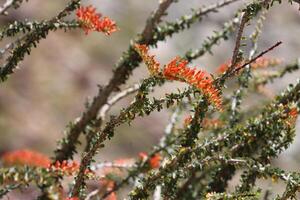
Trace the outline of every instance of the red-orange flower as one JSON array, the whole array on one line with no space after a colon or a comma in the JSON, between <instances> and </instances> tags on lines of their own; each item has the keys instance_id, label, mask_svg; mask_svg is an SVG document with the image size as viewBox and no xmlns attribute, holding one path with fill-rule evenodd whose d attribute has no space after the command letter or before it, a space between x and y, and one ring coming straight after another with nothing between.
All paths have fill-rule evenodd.
<instances>
[{"instance_id":1,"label":"red-orange flower","mask_svg":"<svg viewBox=\"0 0 300 200\"><path fill-rule=\"evenodd\" d=\"M78 21L81 23L81 26L87 35L90 31L96 31L106 33L104 34L109 35L114 32L117 31L117 27L115 21L111 20L110 18L106 17L101 18L102 16L101 14L97 14L96 11L96 10L92 5L85 7L80 7L77 11L76 13Z\"/></svg>"},{"instance_id":2,"label":"red-orange flower","mask_svg":"<svg viewBox=\"0 0 300 200\"><path fill-rule=\"evenodd\" d=\"M2 158L1 158L4 165L10 166L15 165L25 165L39 167L47 167L51 162L49 158L45 155L41 154L41 153L30 150L25 150L27 149L23 150L19 150L8 152L3 154Z\"/></svg>"},{"instance_id":3,"label":"red-orange flower","mask_svg":"<svg viewBox=\"0 0 300 200\"><path fill-rule=\"evenodd\" d=\"M294 125L296 122L298 115L298 111L296 107L293 107L293 109L292 107L288 113L288 117L287 121L288 125Z\"/></svg>"},{"instance_id":4,"label":"red-orange flower","mask_svg":"<svg viewBox=\"0 0 300 200\"><path fill-rule=\"evenodd\" d=\"M159 153L154 154L150 159L149 162L151 168L154 169L158 168L160 167L161 157Z\"/></svg>"},{"instance_id":5,"label":"red-orange flower","mask_svg":"<svg viewBox=\"0 0 300 200\"><path fill-rule=\"evenodd\" d=\"M187 67L188 61L185 60L180 58L181 57L176 57L164 67L163 74L167 79L172 80L176 80L188 83L189 84L194 86L204 93L204 94L208 96L209 99L220 111L222 106L222 101L221 99L219 90L214 87L213 82L212 76L204 70L198 70L195 68L191 68Z\"/></svg>"},{"instance_id":6,"label":"red-orange flower","mask_svg":"<svg viewBox=\"0 0 300 200\"><path fill-rule=\"evenodd\" d=\"M150 166L151 169L155 169L160 167L161 157L162 156L158 153L155 154L150 158L148 162ZM144 160L148 159L148 154L143 152L141 152L140 151L139 156L142 161L146 161Z\"/></svg>"},{"instance_id":7,"label":"red-orange flower","mask_svg":"<svg viewBox=\"0 0 300 200\"><path fill-rule=\"evenodd\" d=\"M76 162L75 161L69 162L65 160L61 162L57 161L53 164L48 166L49 169L55 172L61 172L66 175L72 175L76 173L79 169L79 164Z\"/></svg>"},{"instance_id":8,"label":"red-orange flower","mask_svg":"<svg viewBox=\"0 0 300 200\"><path fill-rule=\"evenodd\" d=\"M218 74L221 74L227 71L231 64L231 60L228 60L230 61L225 61L227 62L223 63L220 65L219 66L216 70L217 75Z\"/></svg>"},{"instance_id":9,"label":"red-orange flower","mask_svg":"<svg viewBox=\"0 0 300 200\"><path fill-rule=\"evenodd\" d=\"M149 55L149 48L145 45L135 44L134 46L136 51L137 51L142 58L146 65L151 75L159 75L160 63L155 60L155 56L151 55Z\"/></svg>"}]
</instances>

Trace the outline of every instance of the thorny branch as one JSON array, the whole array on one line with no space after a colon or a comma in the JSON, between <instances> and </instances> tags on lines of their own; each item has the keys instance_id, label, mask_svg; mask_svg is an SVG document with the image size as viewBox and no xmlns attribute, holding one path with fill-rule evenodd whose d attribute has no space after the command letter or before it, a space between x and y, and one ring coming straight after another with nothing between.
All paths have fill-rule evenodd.
<instances>
[{"instance_id":1,"label":"thorny branch","mask_svg":"<svg viewBox=\"0 0 300 200\"><path fill-rule=\"evenodd\" d=\"M107 113L111 107L117 103L117 102L131 94L132 94L139 90L140 84L137 83L132 86L125 89L118 93L110 99L108 101L104 106L100 109L99 116L102 120L104 120Z\"/></svg>"},{"instance_id":2,"label":"thorny branch","mask_svg":"<svg viewBox=\"0 0 300 200\"><path fill-rule=\"evenodd\" d=\"M81 132L86 133L88 143L80 164L74 186L71 191L71 197L83 199L86 195L85 186L86 172L105 167L128 170L128 176L115 184L114 188L108 191L100 198L104 199L117 190L132 179L139 183L130 194L130 199L146 199L155 190L154 198L175 199L173 198L191 199L187 190L191 193L217 199L236 199L237 197L254 198L258 192L253 192L255 179L260 176L282 179L286 184L286 189L279 199L295 198L296 191L300 189L300 173L289 173L277 168L270 168L269 161L289 146L294 137L294 125L300 106L300 80L295 86L290 85L286 91L277 96L275 100L263 108L259 114L243 122L232 122L232 126L210 132L202 127L203 120L214 115L221 117L227 116L215 112L209 107L210 103L205 96L195 88L191 87L181 92L168 94L158 99L148 97L152 87L161 86L166 82L163 76L156 76L144 79L141 85L137 84L122 91L111 97L112 93L118 90L120 85L125 83L131 73L139 64L141 59L132 47L134 43L144 44L151 46L181 30L184 30L207 13L216 11L220 8L238 0L226 0L198 10L193 10L192 15L186 15L173 23L168 22L164 25L158 26L167 9L175 0L161 0L158 8L149 18L143 31L131 44L127 52L125 52L117 66L114 75L106 86L99 89L98 93L78 120L71 125L67 131L67 136L57 150L54 160L61 161L72 157ZM141 159L132 164L119 164L111 162L107 162L91 165L94 157L100 148L104 147L104 141L113 137L115 127L125 123L129 123L138 116L145 116L156 110L160 111L164 106L168 108L177 103L175 110L160 142L149 155L147 159ZM10 180L16 180L20 177L26 181L19 184L8 184L0 190L0 196L4 195L11 191L35 181L37 186L42 190L43 198L51 194L61 193L60 182L60 177L51 173L48 168L6 168L0 178L1 184ZM244 68L249 69L251 64L278 46L283 42L278 42L254 57L256 46L250 52L249 60L240 66L240 50L244 28L249 20L263 7L268 9L276 0L265 0L252 2L244 11L237 34L230 67L224 74L214 79L213 84L219 86L220 92L226 80ZM1 55L12 48L13 52L7 63L0 71L3 79L12 72L25 55L25 48L30 52L32 46L48 33L51 29L51 23L62 23L61 19L78 7L80 0L74 0L55 17L23 33L25 35L15 47L8 44ZM229 165L239 168L245 168L251 173L242 175L241 184L233 193L215 193L210 183L218 180L214 178L216 170ZM200 49L186 53L185 57L189 62L203 55L222 39L226 40L233 28L239 21L234 20L224 27L223 31L214 33L212 37L208 38ZM136 92L134 101L117 116L112 116L108 122L102 127L106 114L113 105L125 97ZM191 121L181 129L177 127L177 118L182 109L194 113ZM261 84L299 68L299 62L288 66L277 74L266 78ZM149 168L150 156L159 152L163 159L159 169ZM12 6L14 2L22 2L22 0L14 1L7 1L0 9L0 14L5 14L7 9ZM88 194L85 199L91 199L100 193L100 188ZM182 108L186 97L193 111L186 107ZM200 182L200 188L191 188L195 182ZM3 30L4 36L16 36L19 32L10 35ZM247 176L254 172L253 180L248 180ZM245 73L246 81L251 78L250 73ZM230 179L221 175L220 178L225 182ZM207 135L199 137L202 130ZM15 54L19 54L16 59L12 59ZM206 183L201 183L207 176ZM200 175L195 172L201 171ZM44 34L41 38L39 34ZM54 190L59 188L59 192Z\"/></svg>"}]
</instances>

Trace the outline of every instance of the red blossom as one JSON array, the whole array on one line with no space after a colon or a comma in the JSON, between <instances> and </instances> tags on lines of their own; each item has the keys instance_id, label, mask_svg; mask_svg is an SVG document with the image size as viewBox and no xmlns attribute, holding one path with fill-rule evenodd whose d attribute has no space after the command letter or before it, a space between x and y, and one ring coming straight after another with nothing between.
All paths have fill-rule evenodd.
<instances>
[{"instance_id":1,"label":"red blossom","mask_svg":"<svg viewBox=\"0 0 300 200\"><path fill-rule=\"evenodd\" d=\"M293 118L297 118L298 114L297 108L294 107L293 109L292 107L289 113L289 117Z\"/></svg>"},{"instance_id":2,"label":"red blossom","mask_svg":"<svg viewBox=\"0 0 300 200\"><path fill-rule=\"evenodd\" d=\"M151 55L149 55L149 48L145 45L135 44L134 46L136 50L142 58L146 65L151 75L158 75L160 67L160 63L155 60L155 56Z\"/></svg>"},{"instance_id":3,"label":"red blossom","mask_svg":"<svg viewBox=\"0 0 300 200\"><path fill-rule=\"evenodd\" d=\"M213 82L212 76L204 70L198 70L195 68L191 68L187 66L188 62L188 61L185 60L180 58L181 57L176 57L168 63L165 67L163 71L164 76L168 79L171 80L176 80L188 83L189 84L194 86L204 93L204 94L208 96L209 100L220 110L222 109L222 99L221 99L219 90L214 87Z\"/></svg>"},{"instance_id":4,"label":"red blossom","mask_svg":"<svg viewBox=\"0 0 300 200\"><path fill-rule=\"evenodd\" d=\"M76 13L78 21L81 23L81 26L87 35L90 31L96 31L106 33L104 34L109 35L114 32L117 31L117 27L115 21L111 20L110 18L106 17L100 18L103 16L100 14L96 13L96 10L92 5L85 7L80 7L77 11Z\"/></svg>"},{"instance_id":5,"label":"red blossom","mask_svg":"<svg viewBox=\"0 0 300 200\"><path fill-rule=\"evenodd\" d=\"M160 167L161 157L162 156L158 153L155 154L150 158L148 162L150 166L151 169L155 169ZM148 154L143 152L141 152L140 151L139 156L142 161L146 161L144 160L148 159Z\"/></svg>"},{"instance_id":6,"label":"red blossom","mask_svg":"<svg viewBox=\"0 0 300 200\"><path fill-rule=\"evenodd\" d=\"M45 155L41 154L41 153L30 150L25 150L18 150L4 153L1 159L2 159L3 164L8 166L17 165L25 165L39 167L47 167L51 162L49 158Z\"/></svg>"},{"instance_id":7,"label":"red blossom","mask_svg":"<svg viewBox=\"0 0 300 200\"><path fill-rule=\"evenodd\" d=\"M160 167L161 157L159 153L154 154L150 159L149 162L151 168L154 169L158 168Z\"/></svg>"},{"instance_id":8,"label":"red blossom","mask_svg":"<svg viewBox=\"0 0 300 200\"><path fill-rule=\"evenodd\" d=\"M298 111L296 107L293 107L293 109L292 107L288 113L288 117L287 122L289 125L295 125L298 115Z\"/></svg>"},{"instance_id":9,"label":"red blossom","mask_svg":"<svg viewBox=\"0 0 300 200\"><path fill-rule=\"evenodd\" d=\"M65 175L69 175L67 176L73 175L79 171L79 169L80 165L75 161L67 161L65 160L61 162L57 161L53 164L48 165L48 169L55 172L60 172L64 174ZM88 169L86 169L85 174L88 175L94 175L94 172Z\"/></svg>"},{"instance_id":10,"label":"red blossom","mask_svg":"<svg viewBox=\"0 0 300 200\"><path fill-rule=\"evenodd\" d=\"M228 60L230 61L225 61L227 62L223 63L220 65L219 66L216 71L217 74L221 74L227 71L229 67L231 64L231 60Z\"/></svg>"},{"instance_id":11,"label":"red blossom","mask_svg":"<svg viewBox=\"0 0 300 200\"><path fill-rule=\"evenodd\" d=\"M72 175L76 173L77 171L78 173L79 168L79 164L76 162L75 161L69 162L65 160L61 162L57 161L53 164L47 167L51 170L55 172L61 172L65 174L66 175Z\"/></svg>"}]
</instances>

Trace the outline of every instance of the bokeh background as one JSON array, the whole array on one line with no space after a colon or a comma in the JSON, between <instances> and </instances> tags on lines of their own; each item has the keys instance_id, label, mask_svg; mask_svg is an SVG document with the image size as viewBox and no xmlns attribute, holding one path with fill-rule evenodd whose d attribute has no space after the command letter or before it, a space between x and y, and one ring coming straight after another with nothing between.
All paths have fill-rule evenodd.
<instances>
[{"instance_id":1,"label":"bokeh background","mask_svg":"<svg viewBox=\"0 0 300 200\"><path fill-rule=\"evenodd\" d=\"M105 85L112 75L112 69L124 50L126 50L131 39L143 29L146 20L149 15L157 6L159 0L149 0L145 1L135 0L96 0L92 1L83 1L84 5L94 4L100 13L109 16L117 22L120 30L108 37L96 32L86 35L80 29L67 32L59 31L50 33L47 39L41 41L38 47L31 52L20 65L20 69L15 72L6 82L1 84L0 95L0 151L3 152L11 150L28 148L39 151L52 156L58 140L63 137L63 131L68 123L78 117L84 109L85 102L97 93L98 84ZM117 129L115 137L110 141L106 142L106 147L99 152L98 160L108 161L120 158L136 157L139 151L149 151L151 146L157 143L162 135L170 114L168 110L158 113L154 113L144 119L139 118L133 122L131 126L123 125ZM267 17L259 43L258 49L263 50L280 40L284 43L268 56L284 59L285 64L293 62L300 56L300 14L297 4L282 3L280 6L276 5L266 16ZM221 30L223 23L231 19L239 6L247 1L241 1L220 9L220 12L207 14L202 22L194 24L191 28L163 42L158 42L158 48L151 51L162 64L177 55L182 55L191 48L201 47L202 42L215 31ZM38 0L31 0L24 4L16 11L11 10L9 16L0 16L1 27L15 20L37 20L48 19L55 15L69 1L63 0L42 1ZM230 58L234 44L234 35L228 40L213 48L213 55L206 55L194 61L193 65L200 66L213 73L217 66ZM298 133L295 143L278 158L274 160L274 164L288 170L295 170L300 171L300 137ZM191 10L217 1L182 0L170 7L169 14L165 19L172 21L184 14L190 13ZM294 83L300 75L300 71L286 76L281 80L267 86L269 93L275 94L281 91L290 83ZM136 83L148 75L144 65L135 70L128 83ZM257 103L265 101L265 96L247 96L246 104L250 107ZM110 114L117 114L119 110L133 100L132 95L117 104L112 110ZM182 86L174 83L165 86L155 94L159 95ZM246 27L245 36L249 35L253 29ZM8 41L4 40L1 44L2 49ZM296 132L300 131L299 124ZM267 186L273 185L268 181ZM68 18L73 19L74 15ZM1 0L1 4L5 1Z\"/></svg>"}]
</instances>

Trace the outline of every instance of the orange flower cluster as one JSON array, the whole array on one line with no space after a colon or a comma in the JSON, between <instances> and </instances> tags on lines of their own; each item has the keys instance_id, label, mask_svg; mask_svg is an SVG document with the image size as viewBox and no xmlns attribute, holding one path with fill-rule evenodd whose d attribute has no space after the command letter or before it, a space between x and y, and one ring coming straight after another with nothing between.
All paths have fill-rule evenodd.
<instances>
[{"instance_id":1,"label":"orange flower cluster","mask_svg":"<svg viewBox=\"0 0 300 200\"><path fill-rule=\"evenodd\" d=\"M19 150L8 152L3 154L2 158L1 158L4 165L8 166L17 165L25 165L37 167L44 167L46 168L51 162L49 158L47 156L37 152L30 150L25 150L27 149L23 150Z\"/></svg>"},{"instance_id":2,"label":"orange flower cluster","mask_svg":"<svg viewBox=\"0 0 300 200\"><path fill-rule=\"evenodd\" d=\"M151 168L152 169L156 169L160 167L160 163L162 158L161 157L159 153L157 153L153 155L149 160L149 164ZM145 161L148 157L147 153L141 152L139 154L140 159L144 161L144 159Z\"/></svg>"},{"instance_id":3,"label":"orange flower cluster","mask_svg":"<svg viewBox=\"0 0 300 200\"><path fill-rule=\"evenodd\" d=\"M101 18L102 15L96 13L96 10L92 5L85 7L80 7L77 11L76 13L78 21L80 22L82 27L86 34L87 34L91 31L96 31L106 33L104 34L109 35L114 32L117 31L117 27L115 22L109 18L107 17L105 17Z\"/></svg>"},{"instance_id":4,"label":"orange flower cluster","mask_svg":"<svg viewBox=\"0 0 300 200\"><path fill-rule=\"evenodd\" d=\"M287 121L288 125L295 125L298 115L298 111L296 107L293 107L293 109L292 107L288 113L288 117Z\"/></svg>"},{"instance_id":5,"label":"orange flower cluster","mask_svg":"<svg viewBox=\"0 0 300 200\"><path fill-rule=\"evenodd\" d=\"M79 171L79 168L80 166L77 162L73 161L69 162L65 160L61 162L57 161L53 164L48 165L48 169L54 172L58 172L63 174L64 175L70 176L73 175ZM94 175L94 172L88 169L86 169L85 174L88 175Z\"/></svg>"},{"instance_id":6,"label":"orange flower cluster","mask_svg":"<svg viewBox=\"0 0 300 200\"><path fill-rule=\"evenodd\" d=\"M198 70L195 68L191 68L187 67L188 61L184 60L179 57L175 57L171 62L166 65L163 71L163 74L167 79L172 80L176 80L188 83L189 84L194 86L204 93L204 94L208 96L209 100L215 105L217 109L221 110L222 108L222 100L220 96L220 93L218 89L214 87L213 82L212 76L207 72L203 70Z\"/></svg>"},{"instance_id":7,"label":"orange flower cluster","mask_svg":"<svg viewBox=\"0 0 300 200\"><path fill-rule=\"evenodd\" d=\"M263 68L265 68L271 66L275 66L283 62L282 61L282 60L274 58L262 57L260 57L254 62L249 65L254 69ZM216 73L221 74L228 70L231 64L231 60L228 61L222 64L217 68ZM245 61L242 61L236 65L237 68L245 64Z\"/></svg>"},{"instance_id":8,"label":"orange flower cluster","mask_svg":"<svg viewBox=\"0 0 300 200\"><path fill-rule=\"evenodd\" d=\"M187 66L188 62L180 57L176 57L168 63L163 70L162 74L166 79L171 80L175 80L185 82L196 87L209 97L210 101L221 111L222 102L219 90L213 86L213 80L210 74L203 70L192 69ZM149 48L145 45L134 44L136 50L140 55L147 66L149 71L151 75L156 76L161 75L159 62L156 61L153 55L149 55Z\"/></svg>"},{"instance_id":9,"label":"orange flower cluster","mask_svg":"<svg viewBox=\"0 0 300 200\"><path fill-rule=\"evenodd\" d=\"M61 162L57 161L53 164L49 165L48 168L49 169L52 171L57 172L61 172L66 175L74 175L77 171L78 173L79 168L79 164L77 162L73 161L74 162L69 162L65 160Z\"/></svg>"},{"instance_id":10,"label":"orange flower cluster","mask_svg":"<svg viewBox=\"0 0 300 200\"><path fill-rule=\"evenodd\" d=\"M227 71L231 64L231 60L227 61L226 62L221 64L216 70L217 75L218 74L222 74Z\"/></svg>"},{"instance_id":11,"label":"orange flower cluster","mask_svg":"<svg viewBox=\"0 0 300 200\"><path fill-rule=\"evenodd\" d=\"M159 74L160 64L155 60L155 56L153 55L149 55L149 48L145 45L135 44L134 46L136 51L137 51L142 58L146 65L150 73L150 74L154 76Z\"/></svg>"}]
</instances>

